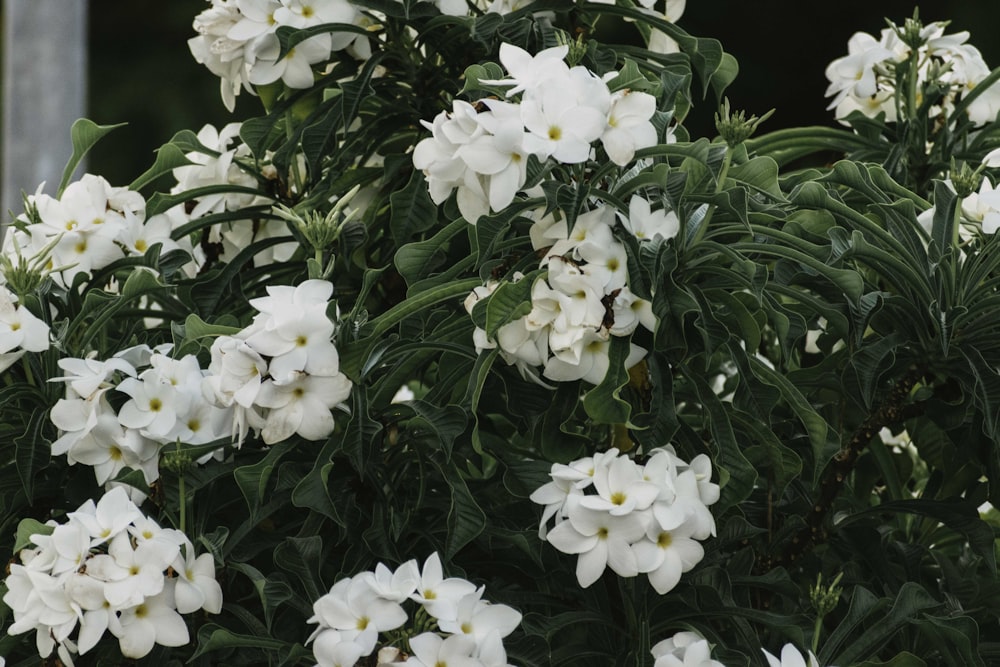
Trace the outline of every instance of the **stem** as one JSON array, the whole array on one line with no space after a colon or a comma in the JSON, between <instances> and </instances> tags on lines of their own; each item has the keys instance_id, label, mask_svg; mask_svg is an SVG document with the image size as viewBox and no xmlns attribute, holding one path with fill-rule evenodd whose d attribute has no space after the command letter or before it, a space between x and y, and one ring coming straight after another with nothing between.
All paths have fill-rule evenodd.
<instances>
[{"instance_id":1,"label":"stem","mask_svg":"<svg viewBox=\"0 0 1000 667\"><path fill-rule=\"evenodd\" d=\"M292 153L290 163L290 174L292 178L292 185L297 196L302 196L302 177L298 165L298 157L296 153ZM285 113L285 121L286 139L291 140L294 135L292 124L293 119L291 107Z\"/></svg>"},{"instance_id":2,"label":"stem","mask_svg":"<svg viewBox=\"0 0 1000 667\"><path fill-rule=\"evenodd\" d=\"M182 533L186 533L186 503L187 505L186 491L185 468L178 469L178 485L179 507L179 529ZM180 452L180 440L176 442L177 451Z\"/></svg>"},{"instance_id":3,"label":"stem","mask_svg":"<svg viewBox=\"0 0 1000 667\"><path fill-rule=\"evenodd\" d=\"M727 145L721 169L716 183L715 194L719 194L723 191L725 182L732 160L732 150ZM692 245L697 245L705 235L717 205L712 204L699 226L692 240Z\"/></svg>"},{"instance_id":4,"label":"stem","mask_svg":"<svg viewBox=\"0 0 1000 667\"><path fill-rule=\"evenodd\" d=\"M821 633L822 623L823 616L818 614L817 615L814 626L814 632L812 640L812 651L814 654L818 653L819 638Z\"/></svg>"}]
</instances>

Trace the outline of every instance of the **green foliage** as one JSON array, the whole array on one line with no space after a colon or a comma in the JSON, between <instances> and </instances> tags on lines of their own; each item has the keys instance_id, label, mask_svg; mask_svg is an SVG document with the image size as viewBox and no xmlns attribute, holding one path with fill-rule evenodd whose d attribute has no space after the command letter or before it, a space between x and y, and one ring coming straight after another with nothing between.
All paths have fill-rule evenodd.
<instances>
[{"instance_id":1,"label":"green foliage","mask_svg":"<svg viewBox=\"0 0 1000 667\"><path fill-rule=\"evenodd\" d=\"M976 165L999 143L997 122L975 127L966 112L1000 74L997 70L950 107L930 107L945 94L931 85L899 104L900 118L847 114L845 128L805 127L746 137L691 137L683 122L690 112L710 118L739 69L721 45L631 5L541 0L509 11L450 16L428 1L363 0L364 22L278 29L277 48L289 57L308 40L360 40L313 65L314 86L296 90L280 82L256 86L265 114L242 123L222 181L152 193L145 216L188 216L145 254L128 255L70 279L49 265L16 301L51 328L51 347L10 360L0 397L0 546L11 559L101 490L91 467L66 457L53 416L65 398L63 358L107 360L137 344L171 345L173 359L191 358L217 378L223 361L218 342L264 324L260 306L302 314L269 289L329 274L335 365L352 385L325 435L264 442L262 407L231 426L238 438L166 445L155 480L139 470L122 469L112 478L146 493L144 508L163 525L181 529L214 560L225 603L219 615L189 615L190 644L149 652L142 663L311 665L314 603L343 578L439 553L449 574L467 578L525 616L505 645L511 665L652 665L651 645L682 630L697 631L714 645L713 657L727 665L766 665L761 648L777 653L786 642L815 650L822 666L993 665L998 651L990 633L1000 615L996 512L980 514L985 502L1000 503L1000 242L986 230L984 193L959 197L946 182L951 154ZM645 464L668 444L682 461L706 461L720 497L710 508L715 530L674 588L662 596L645 580L606 572L588 588L579 586L575 555L561 553L539 536L535 491L550 481L551 466L614 450ZM644 145L624 164L598 139L577 162L512 148L506 163L446 181L487 133L448 138L457 152L425 169L415 168L438 114L483 114L519 102L500 50L503 43L535 53L559 46L618 95L650 95L655 145ZM175 135L129 188L160 188L170 175L225 154L187 129ZM558 279L589 271L626 276L579 316L586 289L552 298ZM558 358L578 357L572 373L550 360L557 354L531 336L560 318L590 318ZM676 54L613 42L604 17L634 22L643 41L660 31L679 45ZM59 192L84 154L112 128L81 119L72 129L73 153ZM130 397L110 387L130 374L111 368L93 399L119 411ZM31 634L0 638L0 650L27 665L36 648ZM843 587L818 614L808 599L817 574ZM119 654L115 638L106 637L84 658L111 665ZM622 253L591 261L580 248L588 234ZM510 203L489 189L503 177L521 179ZM321 243L295 223L307 219L337 231ZM917 70L900 63L891 69L902 91L916 82ZM670 220L672 232L636 233L644 219ZM29 210L16 226L22 235L41 213ZM627 296L637 325L625 327ZM4 628L14 612L0 606Z\"/></svg>"}]
</instances>

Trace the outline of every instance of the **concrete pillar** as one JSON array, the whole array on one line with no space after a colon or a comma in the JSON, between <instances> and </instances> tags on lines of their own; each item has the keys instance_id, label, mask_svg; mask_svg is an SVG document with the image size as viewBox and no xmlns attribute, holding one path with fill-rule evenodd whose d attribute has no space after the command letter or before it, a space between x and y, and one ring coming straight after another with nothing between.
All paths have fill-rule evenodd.
<instances>
[{"instance_id":1,"label":"concrete pillar","mask_svg":"<svg viewBox=\"0 0 1000 667\"><path fill-rule=\"evenodd\" d=\"M71 153L70 128L74 120L86 115L87 72L87 16L88 0L3 0L2 132L0 139L2 186L0 190L0 215L4 225L9 221L8 210L18 214L22 211L21 190L32 193L42 181L46 182L45 192L54 195L64 167Z\"/></svg>"}]
</instances>

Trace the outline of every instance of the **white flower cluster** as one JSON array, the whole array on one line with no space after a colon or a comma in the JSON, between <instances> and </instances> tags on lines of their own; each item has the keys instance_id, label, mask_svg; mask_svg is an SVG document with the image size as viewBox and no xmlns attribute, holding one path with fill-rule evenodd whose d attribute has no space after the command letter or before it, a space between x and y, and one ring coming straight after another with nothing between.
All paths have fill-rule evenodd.
<instances>
[{"instance_id":1,"label":"white flower cluster","mask_svg":"<svg viewBox=\"0 0 1000 667\"><path fill-rule=\"evenodd\" d=\"M545 275L536 279L531 290L531 312L501 327L491 341L483 328L476 328L474 339L478 351L499 347L501 356L511 365L516 365L524 376L536 379L535 369L542 365L544 378L557 381L583 380L592 384L600 383L609 368L609 347L612 336L629 336L640 325L653 332L657 324L650 302L635 295L628 287L627 257L625 247L614 235L615 213L610 207L601 206L578 216L571 231L565 221L546 216L534 224L530 232L534 250L545 253L539 267L549 269ZM662 210L651 212L649 202L636 195L630 203L630 215L623 219L623 226L640 240L671 238L677 234L679 224L675 212ZM466 298L465 307L470 314L478 301L489 296L499 284L494 282L477 289ZM647 351L633 343L626 364L631 366L640 361Z\"/></svg>"},{"instance_id":2,"label":"white flower cluster","mask_svg":"<svg viewBox=\"0 0 1000 667\"><path fill-rule=\"evenodd\" d=\"M707 455L699 455L688 464L677 456L672 446L653 450L645 464L640 465L614 448L567 464L553 464L550 474L552 480L531 494L531 501L545 506L538 535L564 553L579 555L576 572L579 584L585 588L597 581L607 566L624 578L646 573L653 588L662 595L676 587L683 572L690 571L704 556L703 548L699 542L715 534L715 521L708 507L719 499L719 486L711 481L711 463Z\"/></svg>"},{"instance_id":3,"label":"white flower cluster","mask_svg":"<svg viewBox=\"0 0 1000 667\"><path fill-rule=\"evenodd\" d=\"M217 614L222 608L222 591L215 578L214 561L210 554L195 555L194 545L180 530L162 528L133 504L123 489L117 488L104 495L96 504L89 500L76 511L68 514L66 523L48 522L50 532L31 535L33 546L19 552L20 563L10 564L3 601L13 611L14 622L7 630L13 635L35 630L38 652L44 659L55 649L62 663L73 666L72 656L90 651L108 630L118 639L121 652L126 658L142 658L156 645L183 646L191 641L182 615L202 609Z\"/></svg>"},{"instance_id":4,"label":"white flower cluster","mask_svg":"<svg viewBox=\"0 0 1000 667\"><path fill-rule=\"evenodd\" d=\"M159 479L159 455L164 446L178 442L200 446L230 437L242 443L252 426L269 445L297 434L312 441L328 436L335 428L331 410L349 396L352 384L339 370L339 356L331 340L335 328L326 313L333 287L328 281L310 280L297 287L268 287L269 296L249 301L260 313L251 325L234 336L218 336L213 345L210 368L203 370L194 354L176 360L168 356L170 344L153 349L143 345L127 349L107 360L67 358L57 362L67 375L51 379L67 383L66 398L59 400L49 415L62 434L52 445L52 455L66 455L69 462L93 466L98 484L107 483L126 467L142 471L147 484ZM113 388L129 397L116 413L106 394Z\"/></svg>"},{"instance_id":5,"label":"white flower cluster","mask_svg":"<svg viewBox=\"0 0 1000 667\"><path fill-rule=\"evenodd\" d=\"M108 360L69 358L60 359L58 364L67 375L50 379L67 383L66 398L60 399L50 412L50 420L61 430L61 435L52 445L52 455L66 455L69 465L78 463L93 466L97 483L105 484L126 467L141 471L148 485L159 478L159 454L164 446L180 442L193 445L206 444L229 436L234 417L232 410L214 405L205 400L202 385L208 372L202 369L193 354L175 360L167 355L170 344L153 349L143 345L124 350ZM113 388L129 397L117 412L108 400L108 393Z\"/></svg>"},{"instance_id":6,"label":"white flower cluster","mask_svg":"<svg viewBox=\"0 0 1000 667\"><path fill-rule=\"evenodd\" d=\"M694 632L678 632L671 637L661 641L652 647L651 652L655 660L654 667L724 667L724 664L710 658L711 647L706 639Z\"/></svg>"},{"instance_id":7,"label":"white flower cluster","mask_svg":"<svg viewBox=\"0 0 1000 667\"><path fill-rule=\"evenodd\" d=\"M47 270L56 282L66 286L72 285L76 274L89 274L127 256L142 256L153 244L162 244L163 253L181 247L169 237L173 228L167 219L158 215L146 221L145 201L141 194L122 187L113 187L102 177L86 173L81 179L68 185L58 199L40 192L28 197L28 206L32 211L19 217L4 240L4 254L10 258L17 256L24 258L46 257Z\"/></svg>"},{"instance_id":8,"label":"white flower cluster","mask_svg":"<svg viewBox=\"0 0 1000 667\"><path fill-rule=\"evenodd\" d=\"M193 163L172 169L172 173L177 183L170 191L175 194L206 187L231 185L254 189L258 187L257 179L240 165L240 161L253 159L248 146L238 140L242 123L230 123L218 129L207 123L197 134L198 141L215 154L189 151L184 156ZM214 259L227 263L253 242L268 238L288 238L287 242L273 246L255 255L254 262L257 267L279 261L288 261L299 246L283 221L270 216L226 222L212 225L203 240L222 249ZM185 204L180 204L161 214L170 219L173 229L204 216L242 210L250 207L269 204L270 200L262 196L244 192L220 192L199 196L188 210ZM198 266L204 266L207 258L203 244L193 244L192 252Z\"/></svg>"},{"instance_id":9,"label":"white flower cluster","mask_svg":"<svg viewBox=\"0 0 1000 667\"><path fill-rule=\"evenodd\" d=\"M313 643L314 655L320 667L351 667L378 648L378 665L406 665L410 667L438 667L442 664L469 667L509 667L502 640L520 624L521 614L507 605L490 603L482 599L484 587L477 588L464 578L444 578L440 557L435 552L425 562L421 571L415 559L404 563L394 572L381 563L374 570L338 581L328 593L314 603L314 616L308 621L319 625L306 643ZM402 629L411 619L403 605L408 600L417 604L410 629ZM396 639L395 643L379 636L391 632ZM408 637L408 650L401 646L403 637Z\"/></svg>"},{"instance_id":10,"label":"white flower cluster","mask_svg":"<svg viewBox=\"0 0 1000 667\"><path fill-rule=\"evenodd\" d=\"M16 305L17 296L0 284L0 371L6 370L23 356L25 352L40 352L49 349L50 328L46 323L38 318L27 308Z\"/></svg>"},{"instance_id":11,"label":"white flower cluster","mask_svg":"<svg viewBox=\"0 0 1000 667\"><path fill-rule=\"evenodd\" d=\"M302 89L312 86L314 82L313 66L328 61L333 52L344 50L356 58L367 59L371 53L367 37L353 32L341 31L315 35L297 44L280 59L280 43L276 33L278 28L285 26L302 30L330 22L363 26L367 20L357 7L346 0L210 0L211 6L196 17L193 24L198 36L188 41L193 57L221 79L221 96L228 110L232 111L241 88L253 91L252 86L270 84L280 81L289 88Z\"/></svg>"},{"instance_id":12,"label":"white flower cluster","mask_svg":"<svg viewBox=\"0 0 1000 667\"><path fill-rule=\"evenodd\" d=\"M487 98L480 101L485 111L460 100L454 101L452 113L442 112L431 123L421 121L433 134L418 143L413 153L413 165L424 172L432 200L439 205L455 191L460 212L472 224L482 215L506 208L525 184L528 156L534 155L541 160L551 158L562 164L579 164L593 157L593 144L599 140L611 161L623 166L632 161L636 150L657 144L657 133L650 120L656 110L656 99L647 93L625 90L612 93L606 82L617 74L613 72L603 79L581 66L569 67L564 60L570 47L562 46L546 49L534 56L512 44L501 44L499 57L510 78L481 83L508 86L507 98L520 94L519 103Z\"/></svg>"},{"instance_id":13,"label":"white flower cluster","mask_svg":"<svg viewBox=\"0 0 1000 667\"><path fill-rule=\"evenodd\" d=\"M826 76L830 83L825 95L834 97L828 108L835 109L835 118L842 119L855 110L872 117L884 112L888 121L896 121L895 66L911 57L911 48L900 37L895 28L883 29L878 39L867 33L857 32L848 41L848 55L830 62L826 70ZM961 98L989 75L990 71L979 50L967 43L969 32L945 34L946 22L933 22L922 29L920 36L923 43L918 50L918 88L923 89L931 80L941 83L949 90L941 104L931 109L931 114L948 113ZM994 84L970 104L967 111L972 122L978 126L993 121L1000 110L1000 85Z\"/></svg>"},{"instance_id":14,"label":"white flower cluster","mask_svg":"<svg viewBox=\"0 0 1000 667\"><path fill-rule=\"evenodd\" d=\"M234 411L233 431L241 443L250 427L259 430L265 444L277 443L295 434L310 440L317 440L328 436L335 428L331 410L348 398L353 383L339 371L339 355L332 341L335 326L327 314L333 290L332 282L313 279L296 286L272 286L267 288L268 296L250 300L250 304L259 312L251 325L233 336L219 336L212 345L212 359L204 392L216 404Z\"/></svg>"}]
</instances>

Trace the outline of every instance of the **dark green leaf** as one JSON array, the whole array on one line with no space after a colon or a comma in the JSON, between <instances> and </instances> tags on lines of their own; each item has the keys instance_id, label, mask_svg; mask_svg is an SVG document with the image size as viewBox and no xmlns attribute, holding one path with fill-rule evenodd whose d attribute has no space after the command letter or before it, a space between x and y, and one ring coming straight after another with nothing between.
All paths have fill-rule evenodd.
<instances>
[{"instance_id":1,"label":"dark green leaf","mask_svg":"<svg viewBox=\"0 0 1000 667\"><path fill-rule=\"evenodd\" d=\"M64 169L59 185L56 197L60 197L72 178L73 173L83 158L96 143L107 134L116 128L123 127L127 123L101 126L85 118L75 120L71 128L72 155Z\"/></svg>"}]
</instances>

